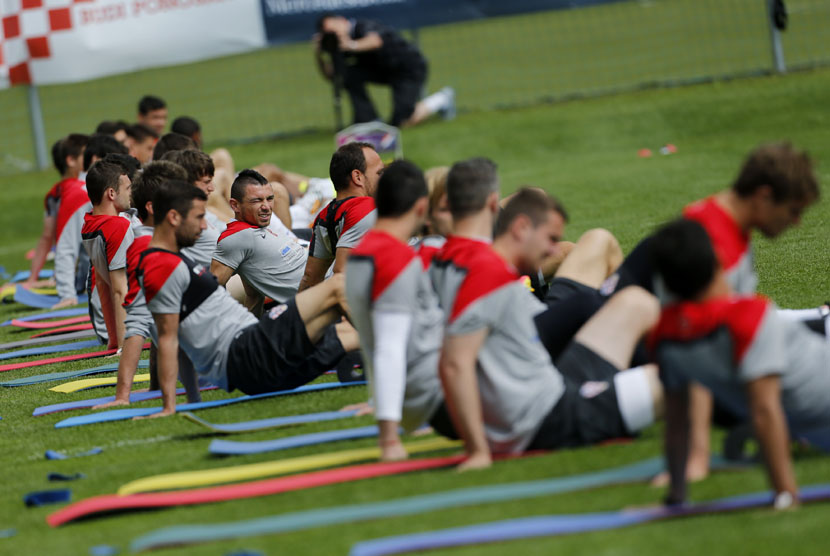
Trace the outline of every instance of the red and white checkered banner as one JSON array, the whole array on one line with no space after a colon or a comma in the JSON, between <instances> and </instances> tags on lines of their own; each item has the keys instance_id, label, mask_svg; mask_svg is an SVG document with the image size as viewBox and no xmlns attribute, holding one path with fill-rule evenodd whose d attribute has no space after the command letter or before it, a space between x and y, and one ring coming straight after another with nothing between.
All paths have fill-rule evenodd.
<instances>
[{"instance_id":1,"label":"red and white checkered banner","mask_svg":"<svg viewBox=\"0 0 830 556\"><path fill-rule=\"evenodd\" d=\"M148 68L184 63L238 53L264 47L266 43L259 0L0 0L0 18L3 22L0 37L0 88L21 84L49 84L75 82Z\"/></svg>"}]
</instances>

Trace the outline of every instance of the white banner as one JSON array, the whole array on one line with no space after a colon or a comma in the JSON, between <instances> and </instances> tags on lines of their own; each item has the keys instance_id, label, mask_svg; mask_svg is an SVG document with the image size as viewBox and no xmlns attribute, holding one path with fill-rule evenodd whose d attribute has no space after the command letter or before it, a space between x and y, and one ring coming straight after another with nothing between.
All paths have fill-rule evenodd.
<instances>
[{"instance_id":1,"label":"white banner","mask_svg":"<svg viewBox=\"0 0 830 556\"><path fill-rule=\"evenodd\" d=\"M0 18L3 24L0 39L0 88L26 83L45 84L75 82L148 68L179 64L243 52L267 46L259 0L0 0Z\"/></svg>"}]
</instances>

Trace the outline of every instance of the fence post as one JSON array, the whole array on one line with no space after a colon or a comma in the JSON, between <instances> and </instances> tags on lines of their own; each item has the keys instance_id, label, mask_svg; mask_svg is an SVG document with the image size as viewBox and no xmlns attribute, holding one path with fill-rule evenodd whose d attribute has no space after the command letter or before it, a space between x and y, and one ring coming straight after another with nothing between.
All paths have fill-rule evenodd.
<instances>
[{"instance_id":1,"label":"fence post","mask_svg":"<svg viewBox=\"0 0 830 556\"><path fill-rule=\"evenodd\" d=\"M43 119L38 89L35 85L27 85L27 92L30 120L37 166L41 170L46 169L49 165L46 146L46 142Z\"/></svg>"},{"instance_id":2,"label":"fence post","mask_svg":"<svg viewBox=\"0 0 830 556\"><path fill-rule=\"evenodd\" d=\"M767 14L767 19L770 36L770 40L772 49L772 54L775 72L784 73L787 71L781 39L781 33L774 21L774 12L776 0L766 0Z\"/></svg>"}]
</instances>

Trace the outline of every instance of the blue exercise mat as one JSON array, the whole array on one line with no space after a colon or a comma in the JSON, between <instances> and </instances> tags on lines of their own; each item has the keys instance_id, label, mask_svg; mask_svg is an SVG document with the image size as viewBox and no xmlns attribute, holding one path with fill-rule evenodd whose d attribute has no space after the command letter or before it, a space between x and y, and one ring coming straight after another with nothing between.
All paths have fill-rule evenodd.
<instances>
[{"instance_id":1,"label":"blue exercise mat","mask_svg":"<svg viewBox=\"0 0 830 556\"><path fill-rule=\"evenodd\" d=\"M183 417L214 432L229 434L256 431L279 427L309 423L315 423L349 418L357 415L357 410L349 411L334 411L288 416L224 424L211 423L187 412L182 413Z\"/></svg>"},{"instance_id":2,"label":"blue exercise mat","mask_svg":"<svg viewBox=\"0 0 830 556\"><path fill-rule=\"evenodd\" d=\"M4 360L16 358L65 352L70 351L84 349L92 347L101 347L101 342L95 339L48 346L44 346L7 352L0 354L0 360Z\"/></svg>"},{"instance_id":3,"label":"blue exercise mat","mask_svg":"<svg viewBox=\"0 0 830 556\"><path fill-rule=\"evenodd\" d=\"M27 322L29 322L55 318L80 316L88 314L88 308L75 308L71 309L64 309L43 313L18 317L3 322L0 326L7 326L11 325L12 320L17 320Z\"/></svg>"},{"instance_id":4,"label":"blue exercise mat","mask_svg":"<svg viewBox=\"0 0 830 556\"><path fill-rule=\"evenodd\" d=\"M195 403L178 404L177 411L193 411L279 396L308 392L320 391L365 384L365 382L343 383L334 382L301 386L295 389L234 398ZM154 407L150 408L135 408L106 411L68 418L56 423L55 428L62 428L129 419L140 416L147 416L161 411L162 407ZM68 408L68 404L72 404L71 409L88 407L113 400L115 397L108 397L95 400L87 400L37 408L32 415L39 415ZM154 394L156 398L160 397L160 392L145 392L140 394ZM60 405L62 409L49 409ZM151 397L144 397L143 399L154 399Z\"/></svg>"},{"instance_id":5,"label":"blue exercise mat","mask_svg":"<svg viewBox=\"0 0 830 556\"><path fill-rule=\"evenodd\" d=\"M99 447L95 447L85 452L67 454L53 450L45 450L45 458L48 460L62 460L79 457L83 457L95 455L98 455L103 452L103 448Z\"/></svg>"},{"instance_id":6,"label":"blue exercise mat","mask_svg":"<svg viewBox=\"0 0 830 556\"><path fill-rule=\"evenodd\" d=\"M624 483L647 481L664 469L663 457L657 457L624 466L579 475L478 487L473 487L375 502L337 506L275 515L240 521L199 525L183 525L163 528L135 539L131 544L131 550L137 551L171 545L182 545L268 534L282 533L345 523L421 514L433 511L515 500L528 499ZM714 457L710 468L741 467Z\"/></svg>"},{"instance_id":7,"label":"blue exercise mat","mask_svg":"<svg viewBox=\"0 0 830 556\"><path fill-rule=\"evenodd\" d=\"M376 425L299 435L272 440L253 442L241 442L218 439L214 439L209 446L209 453L220 455L242 455L278 451L300 447L340 441L376 437L379 429Z\"/></svg>"},{"instance_id":8,"label":"blue exercise mat","mask_svg":"<svg viewBox=\"0 0 830 556\"><path fill-rule=\"evenodd\" d=\"M14 300L19 303L32 307L44 309L50 308L59 302L61 299L57 296L44 295L35 293L22 287L17 287L15 291ZM77 296L78 304L86 303L88 301L87 294Z\"/></svg>"},{"instance_id":9,"label":"blue exercise mat","mask_svg":"<svg viewBox=\"0 0 830 556\"><path fill-rule=\"evenodd\" d=\"M29 278L31 272L27 270L19 271L12 276L11 281L17 283L22 282ZM45 269L40 271L38 275L38 279L46 279L50 278L54 275L54 271L50 269Z\"/></svg>"},{"instance_id":10,"label":"blue exercise mat","mask_svg":"<svg viewBox=\"0 0 830 556\"><path fill-rule=\"evenodd\" d=\"M25 386L74 378L108 372L114 372L118 370L118 364L116 363L91 368L72 371L56 372L26 377L4 382L0 382L0 387L12 387ZM149 360L140 360L138 365L138 369L149 368Z\"/></svg>"},{"instance_id":11,"label":"blue exercise mat","mask_svg":"<svg viewBox=\"0 0 830 556\"><path fill-rule=\"evenodd\" d=\"M657 507L609 512L539 516L486 523L429 532L395 536L360 542L351 547L350 556L383 556L444 548L475 545L538 537L551 537L592 531L616 529L649 522L705 514L720 513L767 506L772 506L774 495L768 491L724 498L675 508ZM822 484L802 488L800 494L803 502L814 502L830 499L830 484Z\"/></svg>"},{"instance_id":12,"label":"blue exercise mat","mask_svg":"<svg viewBox=\"0 0 830 556\"><path fill-rule=\"evenodd\" d=\"M7 343L0 345L0 350L5 350L33 346L46 344L63 341L76 340L95 336L94 330L80 330L78 331L35 338L30 338Z\"/></svg>"}]
</instances>

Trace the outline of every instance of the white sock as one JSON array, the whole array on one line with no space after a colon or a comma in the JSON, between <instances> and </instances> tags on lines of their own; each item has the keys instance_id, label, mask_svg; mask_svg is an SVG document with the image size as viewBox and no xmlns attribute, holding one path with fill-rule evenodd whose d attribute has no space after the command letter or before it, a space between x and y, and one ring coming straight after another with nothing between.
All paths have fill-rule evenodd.
<instances>
[{"instance_id":1,"label":"white sock","mask_svg":"<svg viewBox=\"0 0 830 556\"><path fill-rule=\"evenodd\" d=\"M655 422L653 402L650 383L646 371L642 366L618 372L614 377L614 381L620 413L627 429L630 433L636 433Z\"/></svg>"},{"instance_id":2,"label":"white sock","mask_svg":"<svg viewBox=\"0 0 830 556\"><path fill-rule=\"evenodd\" d=\"M815 320L822 317L824 313L820 307L815 308L803 309L778 309L778 314L786 318L797 321Z\"/></svg>"}]
</instances>

